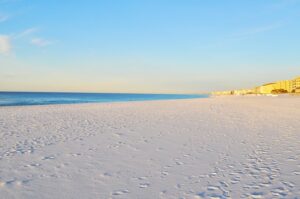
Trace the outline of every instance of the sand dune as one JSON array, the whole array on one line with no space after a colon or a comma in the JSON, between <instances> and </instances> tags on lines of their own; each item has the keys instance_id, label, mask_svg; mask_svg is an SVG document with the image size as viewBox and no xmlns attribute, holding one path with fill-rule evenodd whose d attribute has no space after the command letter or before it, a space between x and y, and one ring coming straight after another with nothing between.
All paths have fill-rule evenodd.
<instances>
[{"instance_id":1,"label":"sand dune","mask_svg":"<svg viewBox=\"0 0 300 199\"><path fill-rule=\"evenodd\" d=\"M300 198L300 97L218 97L205 99L135 102L96 104L59 105L14 107L0 107L0 198L198 198Z\"/></svg>"}]
</instances>

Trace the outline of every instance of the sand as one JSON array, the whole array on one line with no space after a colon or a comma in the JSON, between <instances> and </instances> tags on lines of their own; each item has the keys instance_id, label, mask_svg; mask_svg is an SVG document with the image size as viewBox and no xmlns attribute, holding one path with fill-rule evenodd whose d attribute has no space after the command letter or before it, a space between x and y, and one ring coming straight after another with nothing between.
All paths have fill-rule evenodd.
<instances>
[{"instance_id":1,"label":"sand","mask_svg":"<svg viewBox=\"0 0 300 199\"><path fill-rule=\"evenodd\" d=\"M0 107L0 198L144 198L288 198L300 198L300 97L214 97L205 99L89 104L6 107Z\"/></svg>"}]
</instances>

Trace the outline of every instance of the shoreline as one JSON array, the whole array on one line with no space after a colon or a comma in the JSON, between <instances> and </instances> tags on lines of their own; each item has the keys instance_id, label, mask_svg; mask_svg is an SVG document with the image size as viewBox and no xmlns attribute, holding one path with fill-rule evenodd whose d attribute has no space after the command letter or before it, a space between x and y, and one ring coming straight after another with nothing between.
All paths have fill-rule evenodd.
<instances>
[{"instance_id":1,"label":"shoreline","mask_svg":"<svg viewBox=\"0 0 300 199\"><path fill-rule=\"evenodd\" d=\"M198 100L216 98L239 98L243 99L248 98L275 98L287 98L285 99L292 98L300 98L300 94L296 94L294 95L210 95L206 97L195 98L191 98L185 99L187 98L179 99L167 99L147 100L140 100L124 101L120 101L100 102L87 102L73 103L53 104L47 104L19 105L0 105L0 110L1 108L14 107L44 107L51 106L78 105L90 105L109 104L128 103L132 103L155 102L174 101Z\"/></svg>"},{"instance_id":2,"label":"shoreline","mask_svg":"<svg viewBox=\"0 0 300 199\"><path fill-rule=\"evenodd\" d=\"M193 98L185 99L187 98L179 99L166 99L148 100L141 100L123 101L119 101L101 102L88 102L72 103L54 104L42 104L24 105L0 105L0 110L1 108L10 107L38 107L55 106L62 106L67 105L65 106L71 105L69 106L76 105L95 105L108 104L129 103L133 103L154 102L174 101L180 101L191 100L208 99L212 97L210 95L209 97Z\"/></svg>"},{"instance_id":3,"label":"shoreline","mask_svg":"<svg viewBox=\"0 0 300 199\"><path fill-rule=\"evenodd\" d=\"M52 93L46 92L42 93L34 92L9 92L5 93L0 91L0 106L23 106L42 105L65 104L73 104L96 103L124 102L143 101L171 100L178 99L189 99L206 98L210 96L207 94L152 94L116 93Z\"/></svg>"}]
</instances>

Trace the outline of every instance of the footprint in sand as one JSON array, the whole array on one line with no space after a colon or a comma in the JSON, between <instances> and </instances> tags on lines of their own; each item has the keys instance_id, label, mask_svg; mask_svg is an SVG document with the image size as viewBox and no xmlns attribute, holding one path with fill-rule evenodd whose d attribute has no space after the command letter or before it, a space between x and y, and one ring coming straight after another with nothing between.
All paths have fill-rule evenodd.
<instances>
[{"instance_id":1,"label":"footprint in sand","mask_svg":"<svg viewBox=\"0 0 300 199\"><path fill-rule=\"evenodd\" d=\"M124 190L118 190L113 192L112 195L117 196L118 196L129 193L130 192L126 189L122 189Z\"/></svg>"},{"instance_id":2,"label":"footprint in sand","mask_svg":"<svg viewBox=\"0 0 300 199\"><path fill-rule=\"evenodd\" d=\"M161 174L161 178L163 178L169 175L169 172L165 171L162 171Z\"/></svg>"},{"instance_id":3,"label":"footprint in sand","mask_svg":"<svg viewBox=\"0 0 300 199\"><path fill-rule=\"evenodd\" d=\"M231 198L226 196L222 194L211 193L201 192L194 196L195 199L203 199L207 198L212 199L222 199Z\"/></svg>"},{"instance_id":4,"label":"footprint in sand","mask_svg":"<svg viewBox=\"0 0 300 199\"><path fill-rule=\"evenodd\" d=\"M0 181L0 187L9 186L20 186L28 184L31 180L27 179L21 180L11 179L13 180L4 181Z\"/></svg>"},{"instance_id":5,"label":"footprint in sand","mask_svg":"<svg viewBox=\"0 0 300 199\"><path fill-rule=\"evenodd\" d=\"M113 175L114 174L107 172L103 172L105 173L99 175L102 177L112 177Z\"/></svg>"},{"instance_id":6,"label":"footprint in sand","mask_svg":"<svg viewBox=\"0 0 300 199\"><path fill-rule=\"evenodd\" d=\"M252 192L249 196L249 198L254 199L258 199L265 198L263 196L265 195L261 192Z\"/></svg>"},{"instance_id":7,"label":"footprint in sand","mask_svg":"<svg viewBox=\"0 0 300 199\"><path fill-rule=\"evenodd\" d=\"M213 172L207 175L209 176L207 177L211 178L216 177L218 175L217 172Z\"/></svg>"},{"instance_id":8,"label":"footprint in sand","mask_svg":"<svg viewBox=\"0 0 300 199\"><path fill-rule=\"evenodd\" d=\"M300 171L294 171L293 174L298 175L300 175Z\"/></svg>"},{"instance_id":9,"label":"footprint in sand","mask_svg":"<svg viewBox=\"0 0 300 199\"><path fill-rule=\"evenodd\" d=\"M139 186L139 188L146 188L150 186L150 183L141 183Z\"/></svg>"},{"instance_id":10,"label":"footprint in sand","mask_svg":"<svg viewBox=\"0 0 300 199\"><path fill-rule=\"evenodd\" d=\"M23 167L35 168L41 166L41 164L37 163L33 163L31 164L26 165Z\"/></svg>"},{"instance_id":11,"label":"footprint in sand","mask_svg":"<svg viewBox=\"0 0 300 199\"><path fill-rule=\"evenodd\" d=\"M176 161L176 165L183 165L184 163L180 161Z\"/></svg>"},{"instance_id":12,"label":"footprint in sand","mask_svg":"<svg viewBox=\"0 0 300 199\"><path fill-rule=\"evenodd\" d=\"M147 180L147 177L143 176L141 177L136 178L139 180Z\"/></svg>"},{"instance_id":13,"label":"footprint in sand","mask_svg":"<svg viewBox=\"0 0 300 199\"><path fill-rule=\"evenodd\" d=\"M83 154L79 153L72 153L71 155L74 157L81 156Z\"/></svg>"},{"instance_id":14,"label":"footprint in sand","mask_svg":"<svg viewBox=\"0 0 300 199\"><path fill-rule=\"evenodd\" d=\"M295 184L291 182L283 182L284 185L290 188L294 188Z\"/></svg>"},{"instance_id":15,"label":"footprint in sand","mask_svg":"<svg viewBox=\"0 0 300 199\"><path fill-rule=\"evenodd\" d=\"M273 196L284 197L285 197L289 194L287 193L288 191L283 187L279 187L271 191Z\"/></svg>"},{"instance_id":16,"label":"footprint in sand","mask_svg":"<svg viewBox=\"0 0 300 199\"><path fill-rule=\"evenodd\" d=\"M15 184L16 180L14 179L10 180L9 180L5 182L5 185L9 186L13 186Z\"/></svg>"},{"instance_id":17,"label":"footprint in sand","mask_svg":"<svg viewBox=\"0 0 300 199\"><path fill-rule=\"evenodd\" d=\"M55 159L54 155L49 155L51 156L46 156L41 159L43 160L50 160Z\"/></svg>"},{"instance_id":18,"label":"footprint in sand","mask_svg":"<svg viewBox=\"0 0 300 199\"><path fill-rule=\"evenodd\" d=\"M229 186L226 182L222 181L218 182L222 185L221 186L225 187L229 187Z\"/></svg>"},{"instance_id":19,"label":"footprint in sand","mask_svg":"<svg viewBox=\"0 0 300 199\"><path fill-rule=\"evenodd\" d=\"M219 188L215 186L208 186L207 189L209 191L214 191L219 190Z\"/></svg>"}]
</instances>

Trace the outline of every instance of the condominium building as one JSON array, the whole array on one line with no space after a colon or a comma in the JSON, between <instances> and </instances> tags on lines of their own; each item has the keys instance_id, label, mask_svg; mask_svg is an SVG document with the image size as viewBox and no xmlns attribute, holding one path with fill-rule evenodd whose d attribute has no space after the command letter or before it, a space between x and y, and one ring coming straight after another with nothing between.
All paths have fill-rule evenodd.
<instances>
[{"instance_id":1,"label":"condominium building","mask_svg":"<svg viewBox=\"0 0 300 199\"><path fill-rule=\"evenodd\" d=\"M265 84L261 86L256 87L252 89L242 89L238 90L224 91L214 92L211 94L216 95L238 95L257 94L271 94L290 93L300 93L300 76L292 80L284 80L271 83Z\"/></svg>"},{"instance_id":2,"label":"condominium building","mask_svg":"<svg viewBox=\"0 0 300 199\"><path fill-rule=\"evenodd\" d=\"M239 90L234 90L233 93L235 95L241 95L254 94L255 93L254 89L243 89Z\"/></svg>"},{"instance_id":3,"label":"condominium building","mask_svg":"<svg viewBox=\"0 0 300 199\"><path fill-rule=\"evenodd\" d=\"M274 89L275 90L279 90L284 91L288 93L291 93L292 91L292 81L290 80L283 80L281 81L275 82Z\"/></svg>"},{"instance_id":4,"label":"condominium building","mask_svg":"<svg viewBox=\"0 0 300 199\"><path fill-rule=\"evenodd\" d=\"M275 89L276 83L267 83L269 84L265 84L261 86L256 89L258 94L271 94L274 89Z\"/></svg>"},{"instance_id":5,"label":"condominium building","mask_svg":"<svg viewBox=\"0 0 300 199\"><path fill-rule=\"evenodd\" d=\"M292 81L292 87L291 85L292 89L292 92L299 93L300 93L300 77L298 77L293 80Z\"/></svg>"}]
</instances>

